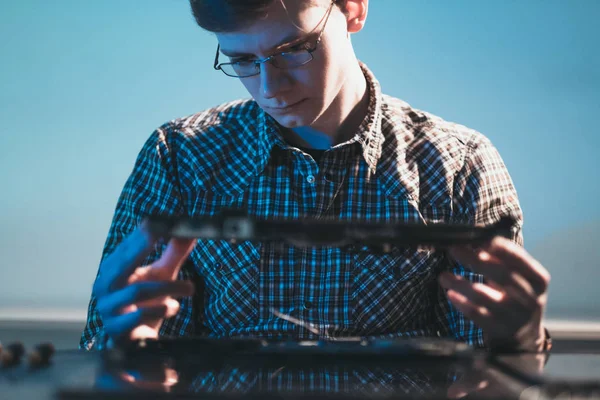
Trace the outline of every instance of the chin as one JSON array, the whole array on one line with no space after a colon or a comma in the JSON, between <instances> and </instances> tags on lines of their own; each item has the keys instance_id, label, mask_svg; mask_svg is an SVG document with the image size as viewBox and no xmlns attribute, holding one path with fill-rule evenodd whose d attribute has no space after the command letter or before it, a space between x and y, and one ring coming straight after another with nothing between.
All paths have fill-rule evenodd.
<instances>
[{"instance_id":1,"label":"chin","mask_svg":"<svg viewBox=\"0 0 600 400\"><path fill-rule=\"evenodd\" d=\"M310 117L306 112L280 113L274 112L268 112L270 116L274 119L281 125L287 128L292 128L309 125L314 121Z\"/></svg>"},{"instance_id":2,"label":"chin","mask_svg":"<svg viewBox=\"0 0 600 400\"><path fill-rule=\"evenodd\" d=\"M284 127L289 129L309 125L310 121L306 120L303 118L296 116L283 116L285 117L275 115L271 115L280 125Z\"/></svg>"},{"instance_id":3,"label":"chin","mask_svg":"<svg viewBox=\"0 0 600 400\"><path fill-rule=\"evenodd\" d=\"M302 102L293 109L284 111L280 110L272 110L267 107L265 111L282 126L289 129L304 126L308 126L314 123L316 119L314 105L307 101Z\"/></svg>"}]
</instances>

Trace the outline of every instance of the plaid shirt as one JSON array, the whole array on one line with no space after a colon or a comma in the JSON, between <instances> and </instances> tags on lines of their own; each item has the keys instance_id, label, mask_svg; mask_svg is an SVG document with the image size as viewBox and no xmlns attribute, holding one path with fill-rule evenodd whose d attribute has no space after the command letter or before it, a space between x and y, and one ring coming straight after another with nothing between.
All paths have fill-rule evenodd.
<instances>
[{"instance_id":1,"label":"plaid shirt","mask_svg":"<svg viewBox=\"0 0 600 400\"><path fill-rule=\"evenodd\" d=\"M509 214L517 221L511 238L521 245L522 215L513 183L497 150L483 134L415 109L398 99L382 94L379 83L365 65L361 64L368 83L370 99L368 113L353 138L326 151L318 163L303 151L287 144L282 138L277 123L252 100L238 100L166 124L155 131L143 147L119 199L103 254L108 256L146 214L172 214L210 217L226 209L243 209L256 218L332 218L352 222L449 223L490 224ZM464 317L447 299L436 278L445 269L477 282L483 282L482 276L469 271L448 258L442 251L395 247L390 254L373 254L362 248L346 247L301 248L290 245L243 242L235 245L224 241L199 240L178 278L195 280L199 289L194 297L182 299L179 314L163 323L160 335L178 336L207 334L218 337L249 336L306 339L316 338L310 331L272 315L271 308L311 324L331 336L399 337L432 336L452 337L478 347L484 345L482 330ZM79 347L102 348L102 322L93 296L89 304L88 319ZM165 246L160 244L146 262L156 260Z\"/></svg>"},{"instance_id":2,"label":"plaid shirt","mask_svg":"<svg viewBox=\"0 0 600 400\"><path fill-rule=\"evenodd\" d=\"M456 366L450 367L438 362L435 367L411 366L352 366L342 365L331 367L316 366L309 368L295 368L289 365L267 368L256 366L225 364L216 371L201 372L191 378L191 384L181 387L189 393L211 393L233 395L262 393L272 395L338 394L342 394L357 398L373 398L414 396L434 398L445 397L449 386L463 375ZM192 367L189 372L196 372Z\"/></svg>"}]
</instances>

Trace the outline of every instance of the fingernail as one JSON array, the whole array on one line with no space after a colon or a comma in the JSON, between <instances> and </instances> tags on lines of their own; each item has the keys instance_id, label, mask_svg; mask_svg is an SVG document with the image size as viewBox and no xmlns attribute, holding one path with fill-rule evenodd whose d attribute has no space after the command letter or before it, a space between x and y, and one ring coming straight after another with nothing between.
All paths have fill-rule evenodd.
<instances>
[{"instance_id":1,"label":"fingernail","mask_svg":"<svg viewBox=\"0 0 600 400\"><path fill-rule=\"evenodd\" d=\"M174 299L168 299L167 302L167 318L170 318L175 316L178 312L180 308L180 303Z\"/></svg>"},{"instance_id":2,"label":"fingernail","mask_svg":"<svg viewBox=\"0 0 600 400\"><path fill-rule=\"evenodd\" d=\"M484 250L480 250L478 253L478 258L482 261L489 261L491 258L491 254Z\"/></svg>"}]
</instances>

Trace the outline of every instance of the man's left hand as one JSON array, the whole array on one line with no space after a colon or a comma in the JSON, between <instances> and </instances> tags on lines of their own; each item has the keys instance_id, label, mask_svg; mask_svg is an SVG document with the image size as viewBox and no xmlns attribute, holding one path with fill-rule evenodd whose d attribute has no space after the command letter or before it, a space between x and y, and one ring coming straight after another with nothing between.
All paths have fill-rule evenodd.
<instances>
[{"instance_id":1,"label":"man's left hand","mask_svg":"<svg viewBox=\"0 0 600 400\"><path fill-rule=\"evenodd\" d=\"M469 319L483 329L486 343L493 347L509 348L514 350L538 352L543 350L545 335L542 320L547 300L547 291L551 275L544 267L521 247L508 239L501 237L497 237L488 243L476 249L461 246L449 249L449 254L464 267L483 275L486 283L473 283L462 277L446 271L440 274L439 281L443 288L448 289L447 294L449 300Z\"/></svg>"}]
</instances>

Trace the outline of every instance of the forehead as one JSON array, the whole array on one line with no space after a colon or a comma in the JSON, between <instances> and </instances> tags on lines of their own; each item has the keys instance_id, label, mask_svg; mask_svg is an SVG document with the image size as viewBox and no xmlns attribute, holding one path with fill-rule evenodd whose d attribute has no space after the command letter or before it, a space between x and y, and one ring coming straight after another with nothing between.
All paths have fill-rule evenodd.
<instances>
[{"instance_id":1,"label":"forehead","mask_svg":"<svg viewBox=\"0 0 600 400\"><path fill-rule=\"evenodd\" d=\"M268 9L265 17L253 22L246 27L232 32L221 32L215 33L223 53L233 55L255 55L259 56L267 54L297 39L301 39L312 33L324 16L332 0L274 0Z\"/></svg>"}]
</instances>

